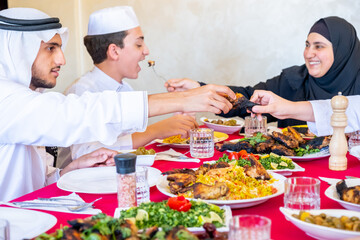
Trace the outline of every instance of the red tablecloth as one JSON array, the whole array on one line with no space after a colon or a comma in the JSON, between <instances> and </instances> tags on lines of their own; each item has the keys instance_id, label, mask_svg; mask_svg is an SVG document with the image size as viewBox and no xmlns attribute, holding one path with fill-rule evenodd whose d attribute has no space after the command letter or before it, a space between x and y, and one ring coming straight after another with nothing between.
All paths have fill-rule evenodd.
<instances>
[{"instance_id":1,"label":"red tablecloth","mask_svg":"<svg viewBox=\"0 0 360 240\"><path fill-rule=\"evenodd\" d=\"M238 209L233 209L233 215L246 214L257 214L268 217L272 220L271 231L271 235L272 239L287 239L291 238L292 240L301 239L312 239L296 227L291 223L287 221L279 210L279 207L283 206L283 195L279 196L271 199L262 204L251 207ZM360 176L360 161L348 154L348 169L345 171L331 171L328 167L328 158L318 159L320 160L296 162L301 166L306 169L305 172L294 173L292 176L304 176L317 177L319 176L337 178L343 178L346 176ZM113 216L117 203L117 198L116 194L109 194L105 195L95 194L82 194L78 194L87 202L93 201L101 196L103 198L94 204L95 208L99 208L106 214ZM31 200L40 197L51 197L65 195L70 193L57 188L56 183L48 186L23 196L13 201L18 201ZM153 167L163 171L169 170L173 168L193 168L198 167L201 163L172 162L168 161L155 161ZM53 215L58 219L57 224L47 232L51 232L63 225L67 225L67 220L90 216L86 215L72 214L48 211L42 211ZM342 209L342 206L326 197L323 192L328 188L328 184L321 181L321 209ZM155 186L150 189L151 201L159 201L166 200L168 197L159 192ZM158 152L167 150L170 147L164 146L158 147L156 143L147 146L147 149L152 148ZM214 157L207 159L201 161L217 160L223 153L216 151ZM239 138L239 135L230 135L228 140L231 139ZM189 149L176 149L177 151L185 153Z\"/></svg>"}]
</instances>

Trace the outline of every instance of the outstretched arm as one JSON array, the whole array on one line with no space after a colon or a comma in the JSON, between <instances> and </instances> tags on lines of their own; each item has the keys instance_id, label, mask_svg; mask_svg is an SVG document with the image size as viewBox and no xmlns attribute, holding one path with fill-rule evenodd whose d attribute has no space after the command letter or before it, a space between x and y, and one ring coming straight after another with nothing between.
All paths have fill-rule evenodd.
<instances>
[{"instance_id":1,"label":"outstretched arm","mask_svg":"<svg viewBox=\"0 0 360 240\"><path fill-rule=\"evenodd\" d=\"M104 148L100 148L88 154L86 154L73 161L62 170L61 169L60 176L61 176L66 173L77 169L84 168L93 167L114 165L114 161L113 157L119 152L116 151Z\"/></svg>"},{"instance_id":2,"label":"outstretched arm","mask_svg":"<svg viewBox=\"0 0 360 240\"><path fill-rule=\"evenodd\" d=\"M251 109L259 118L262 113L268 113L279 119L284 119L288 118L301 120L304 121L314 122L315 120L313 109L311 103L307 101L293 102L285 99L269 91L261 90L256 90L252 96L250 100L261 105L262 106L255 106Z\"/></svg>"},{"instance_id":3,"label":"outstretched arm","mask_svg":"<svg viewBox=\"0 0 360 240\"><path fill-rule=\"evenodd\" d=\"M205 86L181 92L175 92L158 94L150 95L148 99L149 103L149 117L170 113L175 112L182 112L186 113L193 112L211 112L217 114L221 112L227 113L232 108L232 104L223 96L220 94L227 94L230 98L235 99L235 93L225 86L209 84Z\"/></svg>"}]
</instances>

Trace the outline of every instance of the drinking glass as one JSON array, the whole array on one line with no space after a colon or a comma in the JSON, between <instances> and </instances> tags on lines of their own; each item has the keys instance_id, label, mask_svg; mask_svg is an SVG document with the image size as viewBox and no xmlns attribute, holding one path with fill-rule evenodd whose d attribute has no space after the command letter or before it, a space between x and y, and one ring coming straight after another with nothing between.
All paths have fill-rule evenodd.
<instances>
[{"instance_id":1,"label":"drinking glass","mask_svg":"<svg viewBox=\"0 0 360 240\"><path fill-rule=\"evenodd\" d=\"M320 209L320 180L315 178L307 177L292 177L285 180L284 204L285 208L300 210L311 210L316 209L314 210Z\"/></svg>"},{"instance_id":2,"label":"drinking glass","mask_svg":"<svg viewBox=\"0 0 360 240\"><path fill-rule=\"evenodd\" d=\"M251 116L247 116L246 118L245 116L245 137L252 137L254 133L259 132L266 134L267 132L267 120L266 116L262 116L262 120L258 120L256 117L252 118Z\"/></svg>"},{"instance_id":3,"label":"drinking glass","mask_svg":"<svg viewBox=\"0 0 360 240\"><path fill-rule=\"evenodd\" d=\"M150 188L148 182L148 168L143 166L137 166L136 169L136 194L137 206L138 206L142 203L151 201L150 200Z\"/></svg>"},{"instance_id":4,"label":"drinking glass","mask_svg":"<svg viewBox=\"0 0 360 240\"><path fill-rule=\"evenodd\" d=\"M358 131L352 132L350 135L348 142L348 145L349 153L353 147L358 146L360 145L360 130Z\"/></svg>"},{"instance_id":5,"label":"drinking glass","mask_svg":"<svg viewBox=\"0 0 360 240\"><path fill-rule=\"evenodd\" d=\"M7 220L5 219L0 219L0 240L10 240L10 229L9 225L10 226Z\"/></svg>"},{"instance_id":6,"label":"drinking glass","mask_svg":"<svg viewBox=\"0 0 360 240\"><path fill-rule=\"evenodd\" d=\"M197 158L208 158L213 156L214 154L214 133L213 129L205 128L198 128L194 129L190 129L190 153L192 157Z\"/></svg>"},{"instance_id":7,"label":"drinking glass","mask_svg":"<svg viewBox=\"0 0 360 240\"><path fill-rule=\"evenodd\" d=\"M271 233L271 220L265 217L257 215L239 215L233 217L230 222L229 227L229 234L228 239L231 240L269 240Z\"/></svg>"}]
</instances>

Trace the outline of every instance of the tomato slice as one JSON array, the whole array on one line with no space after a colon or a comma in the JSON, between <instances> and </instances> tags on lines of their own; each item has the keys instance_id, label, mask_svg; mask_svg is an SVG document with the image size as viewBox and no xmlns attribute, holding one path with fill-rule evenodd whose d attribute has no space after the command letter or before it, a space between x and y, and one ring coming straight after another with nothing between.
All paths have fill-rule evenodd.
<instances>
[{"instance_id":1,"label":"tomato slice","mask_svg":"<svg viewBox=\"0 0 360 240\"><path fill-rule=\"evenodd\" d=\"M231 160L235 160L233 159L238 160L239 160L239 156L237 152L231 152L229 155L229 159Z\"/></svg>"},{"instance_id":2,"label":"tomato slice","mask_svg":"<svg viewBox=\"0 0 360 240\"><path fill-rule=\"evenodd\" d=\"M176 197L172 197L168 199L168 203L167 204L170 208L178 211L182 211L184 212L188 211L191 207L191 202L188 200L183 196L180 196Z\"/></svg>"}]
</instances>

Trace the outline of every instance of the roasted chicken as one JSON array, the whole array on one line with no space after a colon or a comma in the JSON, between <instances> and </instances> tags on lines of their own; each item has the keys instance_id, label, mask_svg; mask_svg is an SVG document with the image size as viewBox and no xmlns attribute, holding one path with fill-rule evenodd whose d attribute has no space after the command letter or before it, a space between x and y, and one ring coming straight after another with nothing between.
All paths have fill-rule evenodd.
<instances>
[{"instance_id":1,"label":"roasted chicken","mask_svg":"<svg viewBox=\"0 0 360 240\"><path fill-rule=\"evenodd\" d=\"M228 193L229 189L226 183L220 182L218 182L214 184L216 185L208 185L201 183L196 183L193 185L194 197L194 198L198 198L208 200L213 199L217 199L221 197L226 195Z\"/></svg>"},{"instance_id":2,"label":"roasted chicken","mask_svg":"<svg viewBox=\"0 0 360 240\"><path fill-rule=\"evenodd\" d=\"M270 176L266 170L263 166L254 156L250 155L249 154L249 158L251 166L245 165L245 171L246 175L247 175L254 178L258 180L270 180Z\"/></svg>"},{"instance_id":3,"label":"roasted chicken","mask_svg":"<svg viewBox=\"0 0 360 240\"><path fill-rule=\"evenodd\" d=\"M232 99L228 96L226 96L227 100L233 105L233 109L238 108L245 108L250 111L252 111L252 107L259 104L257 104L248 100L244 95L240 93L236 93L236 99Z\"/></svg>"},{"instance_id":4,"label":"roasted chicken","mask_svg":"<svg viewBox=\"0 0 360 240\"><path fill-rule=\"evenodd\" d=\"M349 187L347 186L345 181L343 180L336 184L336 189L340 199L351 203L360 204L360 185Z\"/></svg>"}]
</instances>

